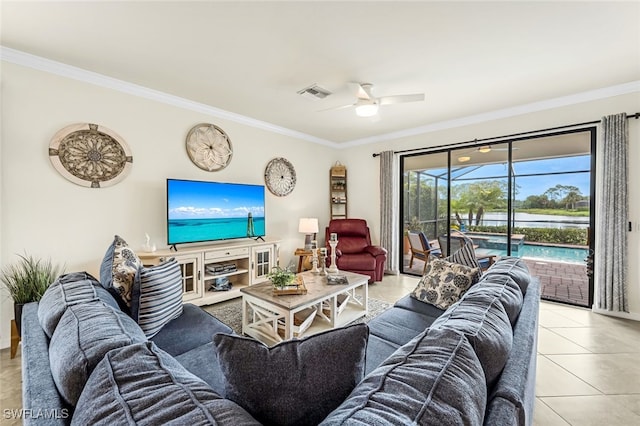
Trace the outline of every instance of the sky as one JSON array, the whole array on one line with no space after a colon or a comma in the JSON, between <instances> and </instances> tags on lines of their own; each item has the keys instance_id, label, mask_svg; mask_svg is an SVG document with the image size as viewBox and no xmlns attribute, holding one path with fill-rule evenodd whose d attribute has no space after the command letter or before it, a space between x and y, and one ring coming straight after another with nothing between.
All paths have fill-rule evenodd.
<instances>
[{"instance_id":1,"label":"sky","mask_svg":"<svg viewBox=\"0 0 640 426\"><path fill-rule=\"evenodd\" d=\"M588 196L590 192L590 156L567 157L552 159L516 162L514 164L515 181L518 188L516 199L524 200L531 195L539 195L558 184L577 187L583 196ZM455 181L461 183L470 181L466 179L474 179L492 177L503 180L507 175L507 164L487 164L473 170L474 166L453 170L452 176L461 177ZM564 173L562 174L548 174L550 173ZM569 172L582 172L580 173L567 173Z\"/></svg>"},{"instance_id":2,"label":"sky","mask_svg":"<svg viewBox=\"0 0 640 426\"><path fill-rule=\"evenodd\" d=\"M167 192L169 219L194 219L217 218L246 217L250 211L253 217L264 217L264 207L265 203L264 192L264 186L200 181L177 180L167 179Z\"/></svg>"}]
</instances>

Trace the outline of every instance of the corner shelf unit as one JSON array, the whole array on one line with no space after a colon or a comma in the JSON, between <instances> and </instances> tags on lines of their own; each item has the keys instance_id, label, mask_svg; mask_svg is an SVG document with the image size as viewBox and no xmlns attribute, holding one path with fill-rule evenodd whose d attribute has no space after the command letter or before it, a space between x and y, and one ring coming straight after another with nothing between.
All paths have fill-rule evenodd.
<instances>
[{"instance_id":1,"label":"corner shelf unit","mask_svg":"<svg viewBox=\"0 0 640 426\"><path fill-rule=\"evenodd\" d=\"M343 219L347 218L347 172L346 167L338 163L330 168L330 219Z\"/></svg>"},{"instance_id":2,"label":"corner shelf unit","mask_svg":"<svg viewBox=\"0 0 640 426\"><path fill-rule=\"evenodd\" d=\"M137 253L145 266L150 266L159 264L171 258L175 258L179 263L182 273L183 295L183 302L189 302L199 306L217 303L241 296L240 289L248 286L267 281L267 275L273 267L279 264L279 241L258 242L250 240L237 241L203 246L180 247L176 252L167 249L149 253ZM213 290L216 279L226 277L232 286L230 290Z\"/></svg>"}]
</instances>

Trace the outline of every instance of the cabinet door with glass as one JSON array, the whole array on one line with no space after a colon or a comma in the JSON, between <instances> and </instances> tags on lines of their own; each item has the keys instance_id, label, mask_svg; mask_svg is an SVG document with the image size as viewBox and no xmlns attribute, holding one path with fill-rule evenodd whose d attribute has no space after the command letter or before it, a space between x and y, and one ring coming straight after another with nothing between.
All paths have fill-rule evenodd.
<instances>
[{"instance_id":1,"label":"cabinet door with glass","mask_svg":"<svg viewBox=\"0 0 640 426\"><path fill-rule=\"evenodd\" d=\"M268 280L267 275L275 264L275 258L274 247L273 243L268 245L258 246L252 247L251 251L252 255L251 268L251 284L259 283Z\"/></svg>"},{"instance_id":2,"label":"cabinet door with glass","mask_svg":"<svg viewBox=\"0 0 640 426\"><path fill-rule=\"evenodd\" d=\"M183 293L183 301L187 301L197 299L203 297L203 287L201 279L201 273L200 268L202 260L201 255L185 255L181 256L175 256L175 258L179 264L181 270Z\"/></svg>"}]
</instances>

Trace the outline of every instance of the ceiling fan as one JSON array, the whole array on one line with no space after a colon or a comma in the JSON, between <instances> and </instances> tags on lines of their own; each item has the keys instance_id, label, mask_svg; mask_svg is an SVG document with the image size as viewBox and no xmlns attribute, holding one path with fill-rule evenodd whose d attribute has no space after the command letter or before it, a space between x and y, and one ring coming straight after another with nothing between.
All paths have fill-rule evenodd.
<instances>
[{"instance_id":1,"label":"ceiling fan","mask_svg":"<svg viewBox=\"0 0 640 426\"><path fill-rule=\"evenodd\" d=\"M468 155L472 153L477 153L486 154L493 151L507 151L510 149L507 147L495 147L490 144L482 145L467 151L457 158L459 162L467 162L472 158ZM517 150L519 147L512 147L512 150Z\"/></svg>"},{"instance_id":2,"label":"ceiling fan","mask_svg":"<svg viewBox=\"0 0 640 426\"><path fill-rule=\"evenodd\" d=\"M349 84L350 89L354 92L357 98L354 103L328 109L334 110L354 107L357 115L361 117L368 117L375 116L378 112L380 105L387 105L411 102L424 101L425 97L424 93L418 94L412 94L396 95L380 97L375 97L372 92L373 84L369 83L357 83L353 82Z\"/></svg>"}]
</instances>

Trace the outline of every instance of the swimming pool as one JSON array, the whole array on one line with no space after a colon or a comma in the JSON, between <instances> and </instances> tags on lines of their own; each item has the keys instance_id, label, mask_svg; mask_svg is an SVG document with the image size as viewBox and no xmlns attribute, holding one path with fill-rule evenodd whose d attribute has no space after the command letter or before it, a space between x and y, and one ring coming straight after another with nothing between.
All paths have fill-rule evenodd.
<instances>
[{"instance_id":1,"label":"swimming pool","mask_svg":"<svg viewBox=\"0 0 640 426\"><path fill-rule=\"evenodd\" d=\"M531 258L552 261L556 261L572 263L584 263L588 253L588 249L570 247L552 246L525 243L516 251L512 251L512 256ZM478 253L487 254L491 254L501 256L506 256L506 250L492 249L484 249L480 248Z\"/></svg>"},{"instance_id":2,"label":"swimming pool","mask_svg":"<svg viewBox=\"0 0 640 426\"><path fill-rule=\"evenodd\" d=\"M547 245L539 243L526 243L524 234L513 234L511 237L511 256L538 259L542 260L584 264L589 250L585 248L554 245ZM487 233L477 232L469 232L465 234L472 239L477 248L477 253L485 255L507 256L507 240L504 234Z\"/></svg>"}]
</instances>

